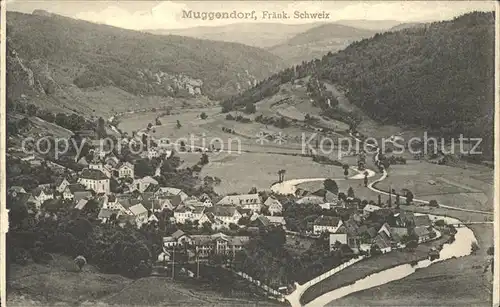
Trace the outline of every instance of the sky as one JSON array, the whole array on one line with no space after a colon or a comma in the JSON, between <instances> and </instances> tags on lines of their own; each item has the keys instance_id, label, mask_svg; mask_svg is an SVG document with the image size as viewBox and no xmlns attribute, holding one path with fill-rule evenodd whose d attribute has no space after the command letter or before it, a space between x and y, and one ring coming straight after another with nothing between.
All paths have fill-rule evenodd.
<instances>
[{"instance_id":1,"label":"sky","mask_svg":"<svg viewBox=\"0 0 500 307\"><path fill-rule=\"evenodd\" d=\"M328 12L331 17L327 20L307 20L301 19L275 20L245 20L245 22L281 22L291 24L322 21L333 21L345 19L392 20L407 22L446 20L471 11L493 11L495 7L495 1L353 1L317 1L313 2L289 1L125 1L86 1L16 0L7 0L7 10L29 13L36 9L41 9L65 16L134 30L153 29L174 29L201 26L216 26L238 22L237 20L204 20L182 18L182 11L219 12L248 12L255 10L258 16L261 11L284 11L290 14L297 10L310 12L323 11Z\"/></svg>"}]
</instances>

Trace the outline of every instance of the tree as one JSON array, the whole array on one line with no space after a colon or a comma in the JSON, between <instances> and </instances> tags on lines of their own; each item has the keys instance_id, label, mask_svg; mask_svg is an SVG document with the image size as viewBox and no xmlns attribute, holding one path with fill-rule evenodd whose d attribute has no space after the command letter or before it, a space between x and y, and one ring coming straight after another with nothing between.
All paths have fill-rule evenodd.
<instances>
[{"instance_id":1,"label":"tree","mask_svg":"<svg viewBox=\"0 0 500 307\"><path fill-rule=\"evenodd\" d=\"M338 194L338 186L336 182L334 180L330 179L326 179L323 184L325 189L335 194Z\"/></svg>"},{"instance_id":2,"label":"tree","mask_svg":"<svg viewBox=\"0 0 500 307\"><path fill-rule=\"evenodd\" d=\"M378 202L377 203L379 207L382 205L381 196L379 193L378 198Z\"/></svg>"},{"instance_id":3,"label":"tree","mask_svg":"<svg viewBox=\"0 0 500 307\"><path fill-rule=\"evenodd\" d=\"M153 124L152 123L148 123L147 129L150 130L153 126Z\"/></svg>"},{"instance_id":4,"label":"tree","mask_svg":"<svg viewBox=\"0 0 500 307\"><path fill-rule=\"evenodd\" d=\"M491 256L495 255L494 254L494 247L492 246L487 249L487 254Z\"/></svg>"},{"instance_id":5,"label":"tree","mask_svg":"<svg viewBox=\"0 0 500 307\"><path fill-rule=\"evenodd\" d=\"M250 191L249 190L249 194L257 194L257 192L258 192L256 187L252 187Z\"/></svg>"},{"instance_id":6,"label":"tree","mask_svg":"<svg viewBox=\"0 0 500 307\"><path fill-rule=\"evenodd\" d=\"M245 107L245 108L244 112L248 114L251 114L256 112L256 108L254 103L250 102L248 102Z\"/></svg>"},{"instance_id":7,"label":"tree","mask_svg":"<svg viewBox=\"0 0 500 307\"><path fill-rule=\"evenodd\" d=\"M286 170L282 169L278 171L278 182L280 182L280 183L284 181L284 175L286 172Z\"/></svg>"},{"instance_id":8,"label":"tree","mask_svg":"<svg viewBox=\"0 0 500 307\"><path fill-rule=\"evenodd\" d=\"M86 258L81 255L77 256L74 260L75 265L76 264L79 269L79 271L81 271L84 265L88 264L87 263Z\"/></svg>"},{"instance_id":9,"label":"tree","mask_svg":"<svg viewBox=\"0 0 500 307\"><path fill-rule=\"evenodd\" d=\"M474 255L480 248L478 244L476 243L478 242L472 242L471 245L471 253Z\"/></svg>"},{"instance_id":10,"label":"tree","mask_svg":"<svg viewBox=\"0 0 500 307\"><path fill-rule=\"evenodd\" d=\"M163 124L161 122L158 116L155 120L155 125L159 126Z\"/></svg>"},{"instance_id":11,"label":"tree","mask_svg":"<svg viewBox=\"0 0 500 307\"><path fill-rule=\"evenodd\" d=\"M429 202L429 206L434 207L439 207L439 205L437 201L433 199L434 200L430 200Z\"/></svg>"},{"instance_id":12,"label":"tree","mask_svg":"<svg viewBox=\"0 0 500 307\"><path fill-rule=\"evenodd\" d=\"M27 112L29 116L36 116L38 112L38 108L37 106L33 104L29 104L27 107Z\"/></svg>"},{"instance_id":13,"label":"tree","mask_svg":"<svg viewBox=\"0 0 500 307\"><path fill-rule=\"evenodd\" d=\"M212 226L210 222L208 221L207 221L202 224L202 231L205 233L210 233L212 230Z\"/></svg>"},{"instance_id":14,"label":"tree","mask_svg":"<svg viewBox=\"0 0 500 307\"><path fill-rule=\"evenodd\" d=\"M343 166L342 166L344 170L344 175L347 179L348 174L349 176L349 170L348 172L349 168L349 165L347 164L343 164Z\"/></svg>"},{"instance_id":15,"label":"tree","mask_svg":"<svg viewBox=\"0 0 500 307\"><path fill-rule=\"evenodd\" d=\"M341 201L346 201L347 197L345 193L341 192L339 193L338 194L338 199Z\"/></svg>"},{"instance_id":16,"label":"tree","mask_svg":"<svg viewBox=\"0 0 500 307\"><path fill-rule=\"evenodd\" d=\"M379 255L382 254L382 251L381 251L379 246L377 244L373 244L372 246L371 244L370 251L370 255L373 256Z\"/></svg>"},{"instance_id":17,"label":"tree","mask_svg":"<svg viewBox=\"0 0 500 307\"><path fill-rule=\"evenodd\" d=\"M204 112L203 111L200 115L200 118L204 120L208 117L206 113Z\"/></svg>"},{"instance_id":18,"label":"tree","mask_svg":"<svg viewBox=\"0 0 500 307\"><path fill-rule=\"evenodd\" d=\"M177 124L176 125L177 129L180 129L182 126L179 120L177 120Z\"/></svg>"},{"instance_id":19,"label":"tree","mask_svg":"<svg viewBox=\"0 0 500 307\"><path fill-rule=\"evenodd\" d=\"M349 187L348 191L347 192L347 196L353 198L354 198L355 194L354 193L354 189L353 191L352 187Z\"/></svg>"},{"instance_id":20,"label":"tree","mask_svg":"<svg viewBox=\"0 0 500 307\"><path fill-rule=\"evenodd\" d=\"M203 153L201 157L200 162L201 165L205 165L209 163L209 159L207 154L205 153Z\"/></svg>"},{"instance_id":21,"label":"tree","mask_svg":"<svg viewBox=\"0 0 500 307\"><path fill-rule=\"evenodd\" d=\"M414 197L412 192L408 190L406 192L405 198L406 196L406 204L409 205L412 203L413 199L413 197Z\"/></svg>"}]
</instances>

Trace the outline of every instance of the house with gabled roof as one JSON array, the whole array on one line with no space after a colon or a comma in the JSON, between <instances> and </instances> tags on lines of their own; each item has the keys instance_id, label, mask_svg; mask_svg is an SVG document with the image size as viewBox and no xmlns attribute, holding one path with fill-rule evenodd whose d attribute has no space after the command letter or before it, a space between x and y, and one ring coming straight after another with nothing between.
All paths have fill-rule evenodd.
<instances>
[{"instance_id":1,"label":"house with gabled roof","mask_svg":"<svg viewBox=\"0 0 500 307\"><path fill-rule=\"evenodd\" d=\"M153 212L161 212L165 210L166 209L170 210L174 210L175 208L171 203L169 199L149 199L147 200L142 200L143 205L149 210Z\"/></svg>"},{"instance_id":2,"label":"house with gabled roof","mask_svg":"<svg viewBox=\"0 0 500 307\"><path fill-rule=\"evenodd\" d=\"M280 214L282 213L283 209L283 207L281 203L275 197L271 196L269 196L264 203L264 205L267 209L271 215Z\"/></svg>"},{"instance_id":3,"label":"house with gabled roof","mask_svg":"<svg viewBox=\"0 0 500 307\"><path fill-rule=\"evenodd\" d=\"M8 194L13 197L17 197L18 194L22 194L26 193L26 191L23 187L19 186L12 186L8 188Z\"/></svg>"},{"instance_id":4,"label":"house with gabled roof","mask_svg":"<svg viewBox=\"0 0 500 307\"><path fill-rule=\"evenodd\" d=\"M39 186L33 190L32 193L33 197L35 198L37 209L40 209L40 205L44 203L46 201L50 199L54 199L54 195L53 191L50 188Z\"/></svg>"},{"instance_id":5,"label":"house with gabled roof","mask_svg":"<svg viewBox=\"0 0 500 307\"><path fill-rule=\"evenodd\" d=\"M222 229L226 227L224 223L219 219L214 216L213 213L209 212L204 212L198 222L199 228L203 227L203 224L207 222L211 224L210 225L212 230L218 230Z\"/></svg>"},{"instance_id":6,"label":"house with gabled roof","mask_svg":"<svg viewBox=\"0 0 500 307\"><path fill-rule=\"evenodd\" d=\"M378 233L373 242L374 245L378 246L378 247L382 253L386 253L391 251L392 250L392 246L390 237L383 231Z\"/></svg>"},{"instance_id":7,"label":"house with gabled roof","mask_svg":"<svg viewBox=\"0 0 500 307\"><path fill-rule=\"evenodd\" d=\"M67 186L71 184L70 183L66 178L62 177L59 177L55 183L55 188L58 193L63 193Z\"/></svg>"},{"instance_id":8,"label":"house with gabled roof","mask_svg":"<svg viewBox=\"0 0 500 307\"><path fill-rule=\"evenodd\" d=\"M110 181L108 177L101 171L93 169L84 169L80 175L78 179L78 183L79 183L86 187L86 189L91 190L98 194L100 193L109 194L110 192Z\"/></svg>"},{"instance_id":9,"label":"house with gabled roof","mask_svg":"<svg viewBox=\"0 0 500 307\"><path fill-rule=\"evenodd\" d=\"M178 206L174 211L174 218L177 224L178 223L183 224L187 221L191 221L192 220L193 212L192 208L187 206Z\"/></svg>"},{"instance_id":10,"label":"house with gabled roof","mask_svg":"<svg viewBox=\"0 0 500 307\"><path fill-rule=\"evenodd\" d=\"M71 200L74 199L75 195L76 194L74 193L87 191L86 187L83 185L78 183L74 184L68 184L63 192L63 199Z\"/></svg>"},{"instance_id":11,"label":"house with gabled roof","mask_svg":"<svg viewBox=\"0 0 500 307\"><path fill-rule=\"evenodd\" d=\"M212 207L213 205L212 199L210 197L207 193L203 193L199 198L200 201L204 203L202 204L207 207Z\"/></svg>"},{"instance_id":12,"label":"house with gabled roof","mask_svg":"<svg viewBox=\"0 0 500 307\"><path fill-rule=\"evenodd\" d=\"M114 214L116 218L117 217L120 215L120 212L116 210L107 209L105 208L101 208L98 215L98 219L103 223L110 221L110 220L113 215Z\"/></svg>"},{"instance_id":13,"label":"house with gabled roof","mask_svg":"<svg viewBox=\"0 0 500 307\"><path fill-rule=\"evenodd\" d=\"M253 194L228 195L223 198L216 204L222 206L239 206L245 209L250 209L256 212L260 212L262 204L261 198L258 193Z\"/></svg>"},{"instance_id":14,"label":"house with gabled roof","mask_svg":"<svg viewBox=\"0 0 500 307\"><path fill-rule=\"evenodd\" d=\"M197 254L202 258L208 257L211 254L217 254L234 255L238 252L241 251L250 240L249 236L231 236L220 233L211 235L192 235L192 244L195 248Z\"/></svg>"},{"instance_id":15,"label":"house with gabled roof","mask_svg":"<svg viewBox=\"0 0 500 307\"><path fill-rule=\"evenodd\" d=\"M365 218L369 216L370 216L370 214L374 212L383 209L380 207L375 205L367 204L363 209L363 215Z\"/></svg>"},{"instance_id":16,"label":"house with gabled roof","mask_svg":"<svg viewBox=\"0 0 500 307\"><path fill-rule=\"evenodd\" d=\"M155 192L155 196L159 197L166 196L179 196L182 201L184 201L189 198L189 195L188 195L183 191L181 189L170 187L158 187L156 191Z\"/></svg>"},{"instance_id":17,"label":"house with gabled roof","mask_svg":"<svg viewBox=\"0 0 500 307\"><path fill-rule=\"evenodd\" d=\"M338 230L339 227L343 225L343 224L342 220L338 217L330 216L321 215L323 216L318 217L313 223L313 233L318 235L325 232L334 233Z\"/></svg>"},{"instance_id":18,"label":"house with gabled roof","mask_svg":"<svg viewBox=\"0 0 500 307\"><path fill-rule=\"evenodd\" d=\"M265 216L269 221L272 225L276 226L280 226L284 228L286 228L286 222L283 216Z\"/></svg>"},{"instance_id":19,"label":"house with gabled roof","mask_svg":"<svg viewBox=\"0 0 500 307\"><path fill-rule=\"evenodd\" d=\"M131 163L127 162L119 162L115 167L115 168L118 178L134 178L135 174L134 173L135 166Z\"/></svg>"},{"instance_id":20,"label":"house with gabled roof","mask_svg":"<svg viewBox=\"0 0 500 307\"><path fill-rule=\"evenodd\" d=\"M338 201L338 196L332 192L323 188L318 190L317 190L309 195L311 195L318 196L323 198L323 202L327 202L330 203L336 201Z\"/></svg>"},{"instance_id":21,"label":"house with gabled roof","mask_svg":"<svg viewBox=\"0 0 500 307\"><path fill-rule=\"evenodd\" d=\"M129 208L129 212L135 217L135 221L136 225L138 228L145 223L149 222L148 221L149 216L148 211L141 203L134 205Z\"/></svg>"},{"instance_id":22,"label":"house with gabled roof","mask_svg":"<svg viewBox=\"0 0 500 307\"><path fill-rule=\"evenodd\" d=\"M111 178L112 174L112 168L100 162L95 162L93 161L89 163L88 168L92 170L98 170L102 172L107 176L105 177Z\"/></svg>"},{"instance_id":23,"label":"house with gabled roof","mask_svg":"<svg viewBox=\"0 0 500 307\"><path fill-rule=\"evenodd\" d=\"M141 193L145 191L148 187L148 186L152 184L154 185L158 185L158 181L153 178L154 177L148 176L144 176L146 177L136 179L129 185L130 191L132 191L136 190L140 192Z\"/></svg>"},{"instance_id":24,"label":"house with gabled roof","mask_svg":"<svg viewBox=\"0 0 500 307\"><path fill-rule=\"evenodd\" d=\"M74 208L79 210L83 210L86 205L87 204L89 200L85 198L81 199L76 203L76 204Z\"/></svg>"},{"instance_id":25,"label":"house with gabled roof","mask_svg":"<svg viewBox=\"0 0 500 307\"><path fill-rule=\"evenodd\" d=\"M430 240L432 235L431 227L427 226L421 226L413 228L412 232L418 237L418 244L426 242Z\"/></svg>"},{"instance_id":26,"label":"house with gabled roof","mask_svg":"<svg viewBox=\"0 0 500 307\"><path fill-rule=\"evenodd\" d=\"M239 220L242 216L238 211L236 207L232 206L223 206L217 205L210 208L209 207L209 211L213 214L216 219L218 219L223 222L226 226L232 223L237 224Z\"/></svg>"}]
</instances>

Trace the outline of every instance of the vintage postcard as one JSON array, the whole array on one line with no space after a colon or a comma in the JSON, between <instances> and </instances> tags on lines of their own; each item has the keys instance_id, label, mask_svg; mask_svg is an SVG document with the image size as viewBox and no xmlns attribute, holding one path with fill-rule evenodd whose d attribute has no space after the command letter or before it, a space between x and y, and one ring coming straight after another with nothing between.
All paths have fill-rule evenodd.
<instances>
[{"instance_id":1,"label":"vintage postcard","mask_svg":"<svg viewBox=\"0 0 500 307\"><path fill-rule=\"evenodd\" d=\"M498 101L498 3L492 1L60 1L10 0L2 3L2 85L2 121L6 128L2 137L2 254L2 306L310 306L499 306L498 231L498 186L495 182L495 160L500 150L495 138L496 105Z\"/></svg>"}]
</instances>

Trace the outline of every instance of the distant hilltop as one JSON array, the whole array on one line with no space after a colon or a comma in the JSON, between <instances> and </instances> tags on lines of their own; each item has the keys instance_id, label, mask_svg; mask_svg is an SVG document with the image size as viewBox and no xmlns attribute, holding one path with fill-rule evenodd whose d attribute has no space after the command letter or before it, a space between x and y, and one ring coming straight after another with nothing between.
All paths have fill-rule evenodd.
<instances>
[{"instance_id":1,"label":"distant hilltop","mask_svg":"<svg viewBox=\"0 0 500 307\"><path fill-rule=\"evenodd\" d=\"M51 17L55 15L55 14L49 12L45 10L37 9L32 12L32 15L36 15L40 16Z\"/></svg>"}]
</instances>

